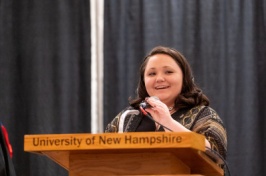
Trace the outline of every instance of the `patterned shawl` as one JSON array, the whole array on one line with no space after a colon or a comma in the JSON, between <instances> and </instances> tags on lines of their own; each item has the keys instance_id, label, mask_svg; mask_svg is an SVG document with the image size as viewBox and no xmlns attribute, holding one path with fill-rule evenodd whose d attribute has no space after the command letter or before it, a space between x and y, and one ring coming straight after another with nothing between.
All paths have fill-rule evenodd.
<instances>
[{"instance_id":1,"label":"patterned shawl","mask_svg":"<svg viewBox=\"0 0 266 176\"><path fill-rule=\"evenodd\" d=\"M227 149L227 136L225 128L222 121L218 115L213 109L208 106L197 106L190 109L183 109L176 112L172 114L172 118L179 122L188 129L194 132L204 135L210 143L212 150L217 151L225 160ZM126 132L149 131L155 131L155 123L147 118L146 118L141 114L135 115L129 114L131 115L126 115L124 120L123 127L123 131ZM134 110L133 107L128 107L120 112L107 126L105 132L118 132L120 119L127 110ZM157 131L165 131L162 127Z\"/></svg>"}]
</instances>

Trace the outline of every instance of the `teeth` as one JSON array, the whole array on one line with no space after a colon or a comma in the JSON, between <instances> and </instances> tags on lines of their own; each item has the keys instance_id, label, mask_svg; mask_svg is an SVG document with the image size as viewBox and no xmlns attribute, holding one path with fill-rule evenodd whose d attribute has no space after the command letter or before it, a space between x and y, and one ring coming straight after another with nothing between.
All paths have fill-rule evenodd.
<instances>
[{"instance_id":1,"label":"teeth","mask_svg":"<svg viewBox=\"0 0 266 176\"><path fill-rule=\"evenodd\" d=\"M156 89L160 89L167 88L167 86L158 86L160 87L156 87Z\"/></svg>"}]
</instances>

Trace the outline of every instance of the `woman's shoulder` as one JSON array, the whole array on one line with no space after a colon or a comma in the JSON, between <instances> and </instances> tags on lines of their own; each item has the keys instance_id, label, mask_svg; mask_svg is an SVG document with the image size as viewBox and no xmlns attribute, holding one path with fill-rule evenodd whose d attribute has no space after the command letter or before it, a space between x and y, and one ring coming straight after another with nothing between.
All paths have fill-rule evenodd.
<instances>
[{"instance_id":1,"label":"woman's shoulder","mask_svg":"<svg viewBox=\"0 0 266 176\"><path fill-rule=\"evenodd\" d=\"M200 106L201 108L201 110L198 115L198 119L204 118L208 118L209 119L219 121L221 124L222 122L222 121L217 112L212 107L208 106Z\"/></svg>"},{"instance_id":2,"label":"woman's shoulder","mask_svg":"<svg viewBox=\"0 0 266 176\"><path fill-rule=\"evenodd\" d=\"M220 122L218 123L222 123L222 122L219 116L215 110L209 106L206 106L200 105L187 109L183 110L183 113L181 110L179 115L176 116L179 118L174 118L178 120L178 121L189 129L193 127L197 122L207 121L211 119Z\"/></svg>"},{"instance_id":3,"label":"woman's shoulder","mask_svg":"<svg viewBox=\"0 0 266 176\"><path fill-rule=\"evenodd\" d=\"M186 110L184 114L182 115L185 116L204 116L213 115L213 117L214 117L218 116L217 112L211 107L210 106L198 105L200 106L196 106Z\"/></svg>"},{"instance_id":4,"label":"woman's shoulder","mask_svg":"<svg viewBox=\"0 0 266 176\"><path fill-rule=\"evenodd\" d=\"M194 119L205 109L208 111L207 109L209 108L206 106L195 106L195 107L183 109L179 111L181 113L180 118L187 119L185 118L190 118Z\"/></svg>"}]
</instances>

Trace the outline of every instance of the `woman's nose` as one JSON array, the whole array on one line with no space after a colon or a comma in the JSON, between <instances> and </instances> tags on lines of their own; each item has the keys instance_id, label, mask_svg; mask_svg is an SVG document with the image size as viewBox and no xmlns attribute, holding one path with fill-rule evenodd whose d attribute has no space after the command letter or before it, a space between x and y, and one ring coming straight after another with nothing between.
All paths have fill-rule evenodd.
<instances>
[{"instance_id":1,"label":"woman's nose","mask_svg":"<svg viewBox=\"0 0 266 176\"><path fill-rule=\"evenodd\" d=\"M156 82L160 82L165 81L165 79L163 75L159 74L158 74L156 78Z\"/></svg>"}]
</instances>

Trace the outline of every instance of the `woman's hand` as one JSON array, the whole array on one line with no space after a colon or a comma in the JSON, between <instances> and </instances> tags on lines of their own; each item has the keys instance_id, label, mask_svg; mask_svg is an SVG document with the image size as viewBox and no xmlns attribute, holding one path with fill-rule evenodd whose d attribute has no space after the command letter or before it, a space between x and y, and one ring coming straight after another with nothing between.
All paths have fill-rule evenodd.
<instances>
[{"instance_id":1,"label":"woman's hand","mask_svg":"<svg viewBox=\"0 0 266 176\"><path fill-rule=\"evenodd\" d=\"M153 97L149 97L144 100L151 105L151 108L146 108L145 110L149 113L150 113L153 118L156 122L158 122L168 128L164 128L165 131L170 131L167 129L171 129L171 131L176 132L187 132L191 131L189 130L181 124L175 120L173 119L167 106L162 102L160 100Z\"/></svg>"},{"instance_id":2,"label":"woman's hand","mask_svg":"<svg viewBox=\"0 0 266 176\"><path fill-rule=\"evenodd\" d=\"M145 99L146 102L151 105L151 108L146 108L145 110L152 116L154 120L162 124L162 125L166 124L171 123L173 119L172 118L169 110L167 106L162 102L158 99L154 97L149 97Z\"/></svg>"}]
</instances>

